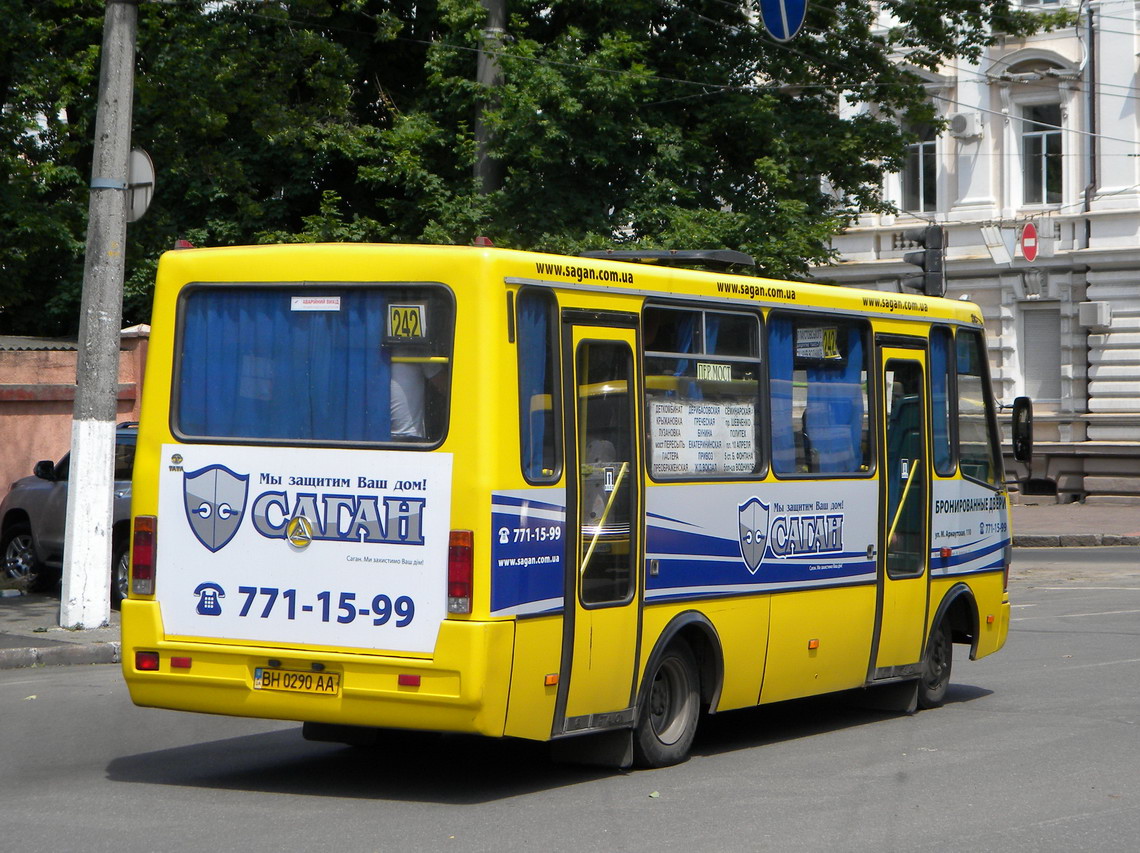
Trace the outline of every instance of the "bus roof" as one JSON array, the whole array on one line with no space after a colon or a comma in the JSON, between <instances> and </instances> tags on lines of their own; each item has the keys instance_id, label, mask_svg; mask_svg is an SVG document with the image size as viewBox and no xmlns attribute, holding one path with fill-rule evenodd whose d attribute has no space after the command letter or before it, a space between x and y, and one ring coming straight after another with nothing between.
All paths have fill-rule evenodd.
<instances>
[{"instance_id":1,"label":"bus roof","mask_svg":"<svg viewBox=\"0 0 1140 853\"><path fill-rule=\"evenodd\" d=\"M565 289L709 301L728 306L840 311L853 314L982 326L981 310L972 302L905 293L870 290L815 283L798 282L610 258L565 256L493 247L418 244L300 243L174 250L163 254L159 269L159 286L179 288L193 282L277 282L305 284L389 281L437 281L455 286L456 272L466 267L481 274L464 278Z\"/></svg>"}]
</instances>

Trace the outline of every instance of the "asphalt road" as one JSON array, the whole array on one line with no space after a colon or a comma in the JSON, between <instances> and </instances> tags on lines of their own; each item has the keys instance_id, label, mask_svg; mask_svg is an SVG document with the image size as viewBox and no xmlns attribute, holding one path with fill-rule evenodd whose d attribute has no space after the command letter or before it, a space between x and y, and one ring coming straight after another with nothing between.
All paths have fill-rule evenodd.
<instances>
[{"instance_id":1,"label":"asphalt road","mask_svg":"<svg viewBox=\"0 0 1140 853\"><path fill-rule=\"evenodd\" d=\"M922 851L926 850L1117 851L1134 847L1140 830L1140 548L1018 550L1010 588L1015 604L1010 641L1000 654L971 663L958 645L947 706L908 717L861 709L843 698L802 701L703 720L691 762L659 771L617 773L551 764L542 745L463 738L402 738L376 750L303 742L296 725L134 708L114 665L0 671L0 851L134 851L449 850Z\"/></svg>"}]
</instances>

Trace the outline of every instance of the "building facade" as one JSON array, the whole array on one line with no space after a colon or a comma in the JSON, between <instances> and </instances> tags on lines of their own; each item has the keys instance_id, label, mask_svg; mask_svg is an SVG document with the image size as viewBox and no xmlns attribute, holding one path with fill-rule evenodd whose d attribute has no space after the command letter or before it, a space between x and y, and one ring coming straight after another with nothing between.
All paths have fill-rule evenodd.
<instances>
[{"instance_id":1,"label":"building facade","mask_svg":"<svg viewBox=\"0 0 1140 853\"><path fill-rule=\"evenodd\" d=\"M948 123L945 130L915 128L920 140L911 146L902 173L891 176L883 190L901 212L896 215L868 215L833 241L839 263L815 270L818 279L897 292L909 291L919 270L902 259L915 248L912 232L934 222L945 227L946 296L972 300L982 308L988 331L992 372L997 397L1008 406L1018 394L1033 398L1037 452L1032 467L1010 465L1024 494L1103 503L1140 503L1140 124L1138 120L1140 28L1140 4L1131 0L1088 0L1067 6L1080 14L1076 25L1027 38L999 40L977 63L957 61L926 77L928 94ZM1054 11L1070 0L1029 4Z\"/></svg>"}]
</instances>

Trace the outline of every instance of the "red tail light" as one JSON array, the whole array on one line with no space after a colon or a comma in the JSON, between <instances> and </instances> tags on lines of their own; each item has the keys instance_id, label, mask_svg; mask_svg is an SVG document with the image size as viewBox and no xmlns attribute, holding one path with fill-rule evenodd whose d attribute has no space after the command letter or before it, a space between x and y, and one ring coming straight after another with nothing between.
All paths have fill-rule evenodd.
<instances>
[{"instance_id":1,"label":"red tail light","mask_svg":"<svg viewBox=\"0 0 1140 853\"><path fill-rule=\"evenodd\" d=\"M473 572L473 532L468 530L452 530L450 534L448 556L448 613L466 614L471 612L471 603Z\"/></svg>"},{"instance_id":2,"label":"red tail light","mask_svg":"<svg viewBox=\"0 0 1140 853\"><path fill-rule=\"evenodd\" d=\"M140 671L158 671L160 668L160 660L158 652L146 651L137 651L135 657L135 668Z\"/></svg>"},{"instance_id":3,"label":"red tail light","mask_svg":"<svg viewBox=\"0 0 1140 853\"><path fill-rule=\"evenodd\" d=\"M155 585L156 518L151 516L137 516L134 520L131 577L131 593L138 595L154 595Z\"/></svg>"}]
</instances>

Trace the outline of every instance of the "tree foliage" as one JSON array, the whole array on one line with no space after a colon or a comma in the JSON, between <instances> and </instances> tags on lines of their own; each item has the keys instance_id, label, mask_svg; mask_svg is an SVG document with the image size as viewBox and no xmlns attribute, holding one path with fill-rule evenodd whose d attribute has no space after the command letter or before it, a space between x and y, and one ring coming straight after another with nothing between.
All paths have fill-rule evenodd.
<instances>
[{"instance_id":1,"label":"tree foliage","mask_svg":"<svg viewBox=\"0 0 1140 853\"><path fill-rule=\"evenodd\" d=\"M132 143L150 151L158 172L157 191L148 215L130 227L124 322L146 322L156 257L181 237L199 245L304 240L467 242L483 234L501 246L571 252L607 246L733 248L753 254L766 274L795 275L828 255L828 237L860 211L885 209L879 193L883 172L899 168L909 126L934 116L916 70L934 70L945 58L976 56L995 31L1024 34L1045 19L1017 12L1007 0L819 0L810 4L804 33L783 45L766 36L750 5L728 0L508 0L506 36L488 39L481 0L168 0L141 4ZM64 334L77 326L103 8L101 0L0 0L0 37L8 47L0 67L0 332ZM479 116L491 133L489 150L502 178L489 193L473 176ZM475 82L479 48L495 55L503 82L492 89ZM894 26L881 26L878 9L894 15Z\"/></svg>"}]
</instances>

